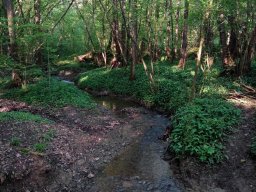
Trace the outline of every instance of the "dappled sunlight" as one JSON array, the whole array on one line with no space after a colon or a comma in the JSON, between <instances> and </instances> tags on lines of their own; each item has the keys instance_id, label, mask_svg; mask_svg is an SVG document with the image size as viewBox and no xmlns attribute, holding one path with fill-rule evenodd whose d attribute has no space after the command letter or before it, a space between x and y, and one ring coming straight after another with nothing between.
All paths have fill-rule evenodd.
<instances>
[{"instance_id":1,"label":"dappled sunlight","mask_svg":"<svg viewBox=\"0 0 256 192\"><path fill-rule=\"evenodd\" d=\"M77 65L77 62L75 62L72 60L61 60L55 63L58 65Z\"/></svg>"}]
</instances>

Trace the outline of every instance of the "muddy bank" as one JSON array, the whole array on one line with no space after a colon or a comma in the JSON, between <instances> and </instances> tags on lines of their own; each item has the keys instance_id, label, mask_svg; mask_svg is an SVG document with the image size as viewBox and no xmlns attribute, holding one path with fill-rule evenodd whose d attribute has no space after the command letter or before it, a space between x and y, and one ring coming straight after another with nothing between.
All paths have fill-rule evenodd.
<instances>
[{"instance_id":1,"label":"muddy bank","mask_svg":"<svg viewBox=\"0 0 256 192\"><path fill-rule=\"evenodd\" d=\"M164 172L160 171L162 160L160 157L166 145L157 139L158 135L164 132L165 127L168 122L167 118L137 106L130 106L130 104L123 106L112 102L110 110L104 107L99 106L95 109L91 110L79 109L71 107L66 107L62 109L49 109L24 106L20 109L14 109L29 112L40 115L53 121L53 124L41 124L30 122L22 123L8 122L0 125L1 134L0 138L1 146L0 160L1 164L0 169L0 178L1 182L0 191L100 191L168 191L172 189L179 191L172 177L171 170L167 168L169 165L165 163L166 167ZM45 152L39 153L34 152L33 145L41 139L43 134L50 129L54 131L54 136L49 143ZM137 169L133 168L135 174L124 175L118 173L122 170L130 170L129 166L131 162L135 162ZM18 147L11 145L10 141L13 136L21 138L21 145ZM109 184L109 179L114 183L113 187L108 189L102 186ZM153 155L157 163L155 169L150 162ZM118 162L121 159L125 159L126 163ZM162 174L164 175L162 179L156 177ZM153 150L149 153L148 148ZM149 154L140 156L142 153ZM151 175L151 178L145 177ZM28 149L24 153L24 149ZM115 172L115 176L111 174ZM111 173L106 175L106 172Z\"/></svg>"}]
</instances>

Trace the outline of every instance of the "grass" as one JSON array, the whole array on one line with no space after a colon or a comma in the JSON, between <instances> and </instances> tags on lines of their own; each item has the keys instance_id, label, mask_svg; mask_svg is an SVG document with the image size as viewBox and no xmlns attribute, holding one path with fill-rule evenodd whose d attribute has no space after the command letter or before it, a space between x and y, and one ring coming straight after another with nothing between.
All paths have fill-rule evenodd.
<instances>
[{"instance_id":1,"label":"grass","mask_svg":"<svg viewBox=\"0 0 256 192\"><path fill-rule=\"evenodd\" d=\"M47 119L40 117L42 116L32 114L27 112L12 111L10 112L1 112L0 115L0 122L8 122L12 121L19 122L28 122L45 123L51 123L51 121Z\"/></svg>"},{"instance_id":2,"label":"grass","mask_svg":"<svg viewBox=\"0 0 256 192\"><path fill-rule=\"evenodd\" d=\"M13 146L20 146L21 142L20 138L16 137L12 137L11 140L10 144Z\"/></svg>"},{"instance_id":3,"label":"grass","mask_svg":"<svg viewBox=\"0 0 256 192\"><path fill-rule=\"evenodd\" d=\"M36 143L33 145L33 149L37 152L41 153L45 152L48 146L49 142L51 142L55 135L55 133L53 129L48 130L46 133L45 132L42 136L40 140L40 142Z\"/></svg>"},{"instance_id":4,"label":"grass","mask_svg":"<svg viewBox=\"0 0 256 192\"><path fill-rule=\"evenodd\" d=\"M12 89L7 91L2 97L10 99L14 99L16 100L25 102L29 104L47 107L55 107L57 108L67 106L69 105L72 106L84 108L92 108L95 106L95 102L91 98L89 95L82 91L72 85L53 79L49 80L51 81L45 80L41 81L35 84L30 84L26 90L20 89Z\"/></svg>"},{"instance_id":5,"label":"grass","mask_svg":"<svg viewBox=\"0 0 256 192\"><path fill-rule=\"evenodd\" d=\"M47 144L45 143L37 143L33 145L34 150L37 152L41 153L45 152L47 148Z\"/></svg>"}]
</instances>

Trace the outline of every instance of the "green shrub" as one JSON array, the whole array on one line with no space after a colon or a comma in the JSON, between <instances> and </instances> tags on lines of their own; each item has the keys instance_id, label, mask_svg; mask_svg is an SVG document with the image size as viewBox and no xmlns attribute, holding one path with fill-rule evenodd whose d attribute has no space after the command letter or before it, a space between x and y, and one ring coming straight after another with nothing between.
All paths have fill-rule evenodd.
<instances>
[{"instance_id":1,"label":"green shrub","mask_svg":"<svg viewBox=\"0 0 256 192\"><path fill-rule=\"evenodd\" d=\"M16 121L17 122L26 122L30 121L38 123L51 123L51 121L47 119L40 117L42 116L32 114L27 112L12 111L10 112L1 112L0 115L0 122Z\"/></svg>"},{"instance_id":2,"label":"green shrub","mask_svg":"<svg viewBox=\"0 0 256 192\"><path fill-rule=\"evenodd\" d=\"M94 102L88 94L69 84L53 79L49 80L44 80L32 85L29 85L27 90L18 89L14 89L10 90L1 97L15 99L21 101L27 102L28 104L44 106L59 107L63 107L69 105L80 107L91 108L95 106Z\"/></svg>"},{"instance_id":3,"label":"green shrub","mask_svg":"<svg viewBox=\"0 0 256 192\"><path fill-rule=\"evenodd\" d=\"M223 139L225 135L230 129L230 127L238 123L240 115L240 111L234 107L229 103L223 100L214 98L202 98L200 99L196 99L191 103L179 109L176 114L172 120L173 125L174 129L171 135L171 143L170 147L176 154L181 155L188 154L197 156L201 161L213 163L214 162L220 162L223 157L222 151L223 147Z\"/></svg>"}]
</instances>

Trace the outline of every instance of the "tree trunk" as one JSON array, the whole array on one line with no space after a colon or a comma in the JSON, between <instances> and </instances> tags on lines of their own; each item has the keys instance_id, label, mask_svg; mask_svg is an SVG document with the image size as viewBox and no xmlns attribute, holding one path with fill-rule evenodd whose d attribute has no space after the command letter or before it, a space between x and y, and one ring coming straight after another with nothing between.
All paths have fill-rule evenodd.
<instances>
[{"instance_id":1,"label":"tree trunk","mask_svg":"<svg viewBox=\"0 0 256 192\"><path fill-rule=\"evenodd\" d=\"M242 75L250 71L251 67L252 60L253 60L255 56L256 46L255 47L256 41L256 26L255 26L250 37L250 39L247 45L244 49L245 49L240 59L239 65L238 68L238 75Z\"/></svg>"},{"instance_id":2,"label":"tree trunk","mask_svg":"<svg viewBox=\"0 0 256 192\"><path fill-rule=\"evenodd\" d=\"M15 60L16 56L16 46L15 42L16 42L14 26L14 12L13 5L11 0L3 0L4 5L6 12L8 28L9 43L8 46L8 54L14 58Z\"/></svg>"},{"instance_id":3,"label":"tree trunk","mask_svg":"<svg viewBox=\"0 0 256 192\"><path fill-rule=\"evenodd\" d=\"M34 22L37 26L37 30L36 33L41 33L41 12L40 8L41 4L41 0L34 0L34 9L35 13L34 18ZM37 44L37 45L34 56L35 60L35 63L38 65L43 67L43 61L41 45L41 41L39 40Z\"/></svg>"},{"instance_id":4,"label":"tree trunk","mask_svg":"<svg viewBox=\"0 0 256 192\"><path fill-rule=\"evenodd\" d=\"M221 56L223 68L226 69L229 65L228 46L227 48L227 37L225 27L224 18L224 14L222 14L219 16L218 23L218 28L220 36L221 52Z\"/></svg>"},{"instance_id":5,"label":"tree trunk","mask_svg":"<svg viewBox=\"0 0 256 192\"><path fill-rule=\"evenodd\" d=\"M174 44L174 33L173 16L173 7L172 0L166 0L166 14L168 19L167 26L166 49L166 53L167 57L170 61L172 64L175 57Z\"/></svg>"},{"instance_id":6,"label":"tree trunk","mask_svg":"<svg viewBox=\"0 0 256 192\"><path fill-rule=\"evenodd\" d=\"M122 58L121 55L120 38L119 26L118 17L118 0L113 0L113 13L112 30L112 44L111 46L113 54L117 59L119 61L121 61Z\"/></svg>"},{"instance_id":7,"label":"tree trunk","mask_svg":"<svg viewBox=\"0 0 256 192\"><path fill-rule=\"evenodd\" d=\"M180 34L179 30L179 26L180 12L180 8L181 0L178 0L177 3L177 10L175 16L176 25L175 30L175 47L174 51L175 53L175 57L177 57L179 55L178 50L178 46L180 37L179 33Z\"/></svg>"},{"instance_id":8,"label":"tree trunk","mask_svg":"<svg viewBox=\"0 0 256 192\"><path fill-rule=\"evenodd\" d=\"M179 61L178 67L184 69L186 61L187 55L187 42L188 36L187 38L188 30L188 17L189 5L189 1L187 0L185 0L184 18L184 22L182 38L181 56L181 57Z\"/></svg>"},{"instance_id":9,"label":"tree trunk","mask_svg":"<svg viewBox=\"0 0 256 192\"><path fill-rule=\"evenodd\" d=\"M132 34L132 61L130 71L130 80L134 80L135 78L135 65L137 64L138 60L138 52L137 48L138 42L137 44L138 39L137 28L137 0L133 0L131 5L132 7L132 25L131 30Z\"/></svg>"}]
</instances>

